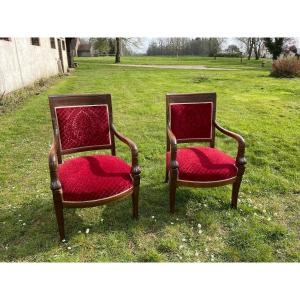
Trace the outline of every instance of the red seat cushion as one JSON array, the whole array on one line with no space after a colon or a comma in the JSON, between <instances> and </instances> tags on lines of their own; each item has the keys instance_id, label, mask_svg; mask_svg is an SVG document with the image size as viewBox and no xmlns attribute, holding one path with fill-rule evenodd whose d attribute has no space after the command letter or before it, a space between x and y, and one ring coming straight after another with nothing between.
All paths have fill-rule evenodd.
<instances>
[{"instance_id":1,"label":"red seat cushion","mask_svg":"<svg viewBox=\"0 0 300 300\"><path fill-rule=\"evenodd\" d=\"M63 196L64 201L86 201L100 199L112 196L123 192L129 189L134 185L130 174L131 168L126 162L119 158L111 155L96 155L94 156L85 156L64 161L64 163L60 165L58 170L59 178L62 184Z\"/></svg>"},{"instance_id":2,"label":"red seat cushion","mask_svg":"<svg viewBox=\"0 0 300 300\"><path fill-rule=\"evenodd\" d=\"M187 147L185 148L178 148L177 153L177 160L179 164L179 179L183 180L192 181L200 181L204 182L213 181L218 181L228 179L237 176L237 169L235 165L235 159L215 148L205 147ZM167 152L167 169L170 165L170 152Z\"/></svg>"}]
</instances>

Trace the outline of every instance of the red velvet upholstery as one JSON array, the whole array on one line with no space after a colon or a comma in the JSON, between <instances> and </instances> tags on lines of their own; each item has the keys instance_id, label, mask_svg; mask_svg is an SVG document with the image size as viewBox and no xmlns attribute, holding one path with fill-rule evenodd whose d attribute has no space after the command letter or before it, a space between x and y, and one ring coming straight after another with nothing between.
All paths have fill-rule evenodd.
<instances>
[{"instance_id":1,"label":"red velvet upholstery","mask_svg":"<svg viewBox=\"0 0 300 300\"><path fill-rule=\"evenodd\" d=\"M66 160L63 164L59 165L58 173L62 186L64 201L86 201L100 199L115 195L130 189L133 185L132 179L130 174L131 166L119 158L111 155L96 155L94 156L84 156L77 158Z\"/></svg>"},{"instance_id":2,"label":"red velvet upholstery","mask_svg":"<svg viewBox=\"0 0 300 300\"><path fill-rule=\"evenodd\" d=\"M186 148L179 148L177 151L177 160L179 164L179 179L183 180L192 181L200 181L204 182L211 181L218 181L228 179L237 176L237 169L235 165L235 159L226 154L219 150L214 148L204 147L188 147ZM170 152L167 152L167 169L170 165Z\"/></svg>"},{"instance_id":3,"label":"red velvet upholstery","mask_svg":"<svg viewBox=\"0 0 300 300\"><path fill-rule=\"evenodd\" d=\"M178 140L182 139L193 138L206 139L210 139L212 136L212 122L213 102L199 102L197 103L170 103L170 113L171 129L174 134Z\"/></svg>"},{"instance_id":4,"label":"red velvet upholstery","mask_svg":"<svg viewBox=\"0 0 300 300\"><path fill-rule=\"evenodd\" d=\"M107 105L84 105L86 106L74 107L60 107L56 108L56 113L57 117L62 150L70 149L87 146L91 146L110 145L109 122L108 108Z\"/></svg>"}]
</instances>

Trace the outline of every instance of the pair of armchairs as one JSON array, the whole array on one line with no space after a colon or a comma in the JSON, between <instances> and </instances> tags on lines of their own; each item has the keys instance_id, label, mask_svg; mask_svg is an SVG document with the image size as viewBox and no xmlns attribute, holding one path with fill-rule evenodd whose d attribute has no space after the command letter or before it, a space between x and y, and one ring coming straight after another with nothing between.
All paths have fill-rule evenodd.
<instances>
[{"instance_id":1,"label":"pair of armchairs","mask_svg":"<svg viewBox=\"0 0 300 300\"><path fill-rule=\"evenodd\" d=\"M89 94L87 95L63 95L49 96L49 100L54 136L54 140L49 153L49 164L54 206L61 240L65 239L63 208L70 208L92 207L105 204L131 195L133 217L138 218L138 204L141 169L138 164L138 151L135 143L117 131L113 124L111 94ZM196 94L167 94L166 108L167 132L166 172L165 182L169 182L169 196L170 212L175 213L175 195L177 186L206 187L215 187L233 183L232 196L232 207L236 209L239 190L246 163L244 156L245 146L243 138L237 134L226 130L216 123L216 93L198 93ZM215 148L215 128L238 141L238 150L236 159ZM116 155L115 137L129 146L131 153L131 166ZM63 155L100 149L111 149L111 155L98 155L84 156L62 160ZM193 142L208 142L210 147L187 147L177 148L177 143L190 143Z\"/></svg>"}]
</instances>

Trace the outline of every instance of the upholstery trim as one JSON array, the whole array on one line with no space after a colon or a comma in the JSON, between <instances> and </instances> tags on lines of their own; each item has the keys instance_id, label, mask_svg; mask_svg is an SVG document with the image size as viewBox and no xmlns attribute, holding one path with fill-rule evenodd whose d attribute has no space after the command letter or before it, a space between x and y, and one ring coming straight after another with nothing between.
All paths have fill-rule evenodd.
<instances>
[{"instance_id":1,"label":"upholstery trim","mask_svg":"<svg viewBox=\"0 0 300 300\"><path fill-rule=\"evenodd\" d=\"M112 201L114 199L118 200L118 199L122 200L121 199L122 196L126 197L131 192L134 190L134 185L126 190L114 195L108 197L91 200L83 201L73 201L63 200L63 203L67 208L68 204L73 204L80 207L84 207L93 206L93 204L97 205L100 201L100 203L104 203ZM62 198L63 196L63 191L62 193Z\"/></svg>"},{"instance_id":2,"label":"upholstery trim","mask_svg":"<svg viewBox=\"0 0 300 300\"><path fill-rule=\"evenodd\" d=\"M180 182L193 183L206 184L215 183L219 183L231 181L235 179L236 179L237 176L233 176L235 177L232 177L225 179L214 181L195 181L185 180L179 179L176 181Z\"/></svg>"}]
</instances>

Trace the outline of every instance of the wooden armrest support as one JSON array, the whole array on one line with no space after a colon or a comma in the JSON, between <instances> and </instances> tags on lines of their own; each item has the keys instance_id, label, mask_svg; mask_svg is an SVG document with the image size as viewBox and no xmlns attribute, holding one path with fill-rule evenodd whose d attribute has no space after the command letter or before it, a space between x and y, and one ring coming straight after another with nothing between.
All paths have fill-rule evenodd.
<instances>
[{"instance_id":1,"label":"wooden armrest support","mask_svg":"<svg viewBox=\"0 0 300 300\"><path fill-rule=\"evenodd\" d=\"M171 161L170 165L172 169L174 169L178 168L179 165L177 161L177 141L175 136L171 130L170 127L167 127L167 132L170 143Z\"/></svg>"},{"instance_id":2,"label":"wooden armrest support","mask_svg":"<svg viewBox=\"0 0 300 300\"><path fill-rule=\"evenodd\" d=\"M114 134L119 140L128 145L131 151L132 161L132 168L131 172L133 175L137 175L141 173L141 170L138 164L138 149L135 143L131 140L123 135L117 131L115 127L112 124L112 130Z\"/></svg>"},{"instance_id":3,"label":"wooden armrest support","mask_svg":"<svg viewBox=\"0 0 300 300\"><path fill-rule=\"evenodd\" d=\"M238 150L236 158L236 165L238 166L245 165L246 163L246 158L244 157L245 149L245 142L243 138L243 137L236 133L230 131L226 129L221 127L217 122L214 122L215 127L221 132L226 135L233 138L234 139L238 142Z\"/></svg>"},{"instance_id":4,"label":"wooden armrest support","mask_svg":"<svg viewBox=\"0 0 300 300\"><path fill-rule=\"evenodd\" d=\"M51 181L50 186L52 190L57 190L61 189L61 184L58 177L57 170L58 161L57 156L57 148L55 142L53 142L49 152L49 158L48 156L50 175Z\"/></svg>"}]
</instances>

